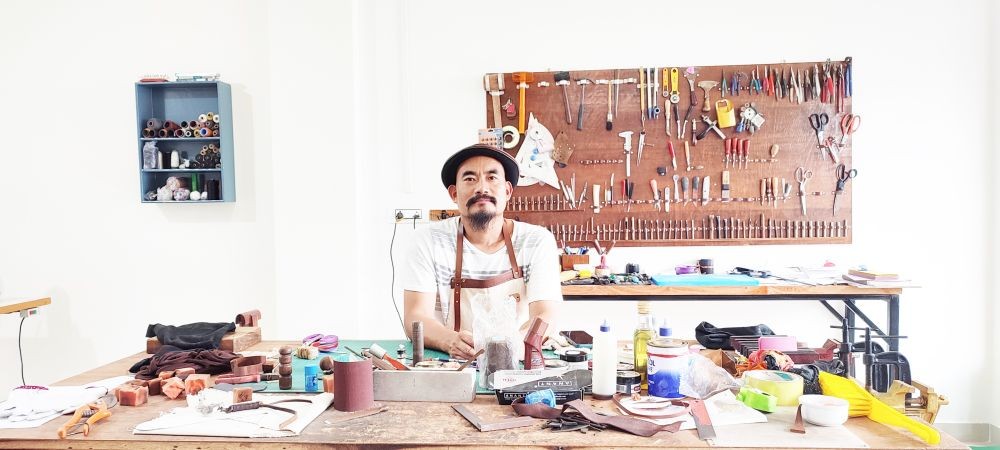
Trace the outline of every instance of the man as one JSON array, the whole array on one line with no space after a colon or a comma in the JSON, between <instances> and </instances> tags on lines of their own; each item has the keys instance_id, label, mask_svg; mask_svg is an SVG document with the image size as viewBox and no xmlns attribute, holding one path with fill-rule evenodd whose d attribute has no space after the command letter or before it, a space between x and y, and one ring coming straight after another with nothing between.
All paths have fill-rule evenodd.
<instances>
[{"instance_id":1,"label":"man","mask_svg":"<svg viewBox=\"0 0 1000 450\"><path fill-rule=\"evenodd\" d=\"M538 317L550 324L550 332L555 329L553 322L561 295L558 254L554 238L548 230L535 225L504 219L503 212L519 176L518 164L510 155L492 146L474 145L457 152L446 161L441 172L441 180L461 213L458 217L440 221L418 231L402 272L405 324L420 320L423 324L425 346L447 352L454 358L470 360L479 349L474 347L472 330L473 318L472 301L502 302L511 297L515 298L522 337L531 318ZM406 334L412 333L407 324Z\"/></svg>"}]
</instances>

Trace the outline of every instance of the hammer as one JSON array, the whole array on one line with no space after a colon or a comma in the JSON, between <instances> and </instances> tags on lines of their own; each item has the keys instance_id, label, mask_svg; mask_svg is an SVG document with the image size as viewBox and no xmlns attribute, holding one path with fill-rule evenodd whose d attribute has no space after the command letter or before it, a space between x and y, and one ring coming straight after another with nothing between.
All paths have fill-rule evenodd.
<instances>
[{"instance_id":1,"label":"hammer","mask_svg":"<svg viewBox=\"0 0 1000 450\"><path fill-rule=\"evenodd\" d=\"M578 111L577 126L577 130L582 131L583 127L584 104L585 102L585 89L587 84L593 84L592 80L585 78L581 79L577 79L576 83L581 86L581 94L579 107Z\"/></svg>"},{"instance_id":2,"label":"hammer","mask_svg":"<svg viewBox=\"0 0 1000 450\"><path fill-rule=\"evenodd\" d=\"M524 134L525 130L525 118L524 114L525 108L525 90L529 87L529 83L534 81L533 73L523 72L513 73L513 80L517 83L517 89L519 90L518 131L520 134Z\"/></svg>"},{"instance_id":3,"label":"hammer","mask_svg":"<svg viewBox=\"0 0 1000 450\"><path fill-rule=\"evenodd\" d=\"M571 125L573 121L568 97L567 87L570 83L570 75L568 71L554 73L554 80L556 84L562 87L562 95L564 100L564 104L566 116L566 123Z\"/></svg>"}]
</instances>

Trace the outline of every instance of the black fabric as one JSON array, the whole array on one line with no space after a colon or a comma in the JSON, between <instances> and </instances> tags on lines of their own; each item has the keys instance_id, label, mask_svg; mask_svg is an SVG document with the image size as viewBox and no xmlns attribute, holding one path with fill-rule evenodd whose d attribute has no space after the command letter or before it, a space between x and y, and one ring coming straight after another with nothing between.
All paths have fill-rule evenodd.
<instances>
[{"instance_id":1,"label":"black fabric","mask_svg":"<svg viewBox=\"0 0 1000 450\"><path fill-rule=\"evenodd\" d=\"M845 376L846 372L846 368L842 360L834 359L829 361L823 360L816 361L812 364L820 370L836 375L841 376Z\"/></svg>"},{"instance_id":2,"label":"black fabric","mask_svg":"<svg viewBox=\"0 0 1000 450\"><path fill-rule=\"evenodd\" d=\"M146 337L157 337L161 345L171 345L183 350L206 349L219 349L224 334L236 330L235 322L226 322L214 323L198 322L179 326L152 324L147 327Z\"/></svg>"},{"instance_id":3,"label":"black fabric","mask_svg":"<svg viewBox=\"0 0 1000 450\"><path fill-rule=\"evenodd\" d=\"M789 372L795 373L803 377L804 381L803 388L803 394L822 394L822 390L819 383L819 374L820 370L815 364L804 364L791 368Z\"/></svg>"},{"instance_id":4,"label":"black fabric","mask_svg":"<svg viewBox=\"0 0 1000 450\"><path fill-rule=\"evenodd\" d=\"M709 349L716 349L733 350L729 341L731 336L756 336L773 335L775 334L767 325L761 324L753 326L722 328L719 328L707 322L702 321L696 328L696 338L699 343Z\"/></svg>"}]
</instances>

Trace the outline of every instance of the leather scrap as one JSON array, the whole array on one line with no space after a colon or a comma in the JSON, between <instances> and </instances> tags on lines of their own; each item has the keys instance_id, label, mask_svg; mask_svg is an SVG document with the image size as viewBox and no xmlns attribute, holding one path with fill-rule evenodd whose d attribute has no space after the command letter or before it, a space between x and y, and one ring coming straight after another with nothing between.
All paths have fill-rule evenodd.
<instances>
[{"instance_id":1,"label":"leather scrap","mask_svg":"<svg viewBox=\"0 0 1000 450\"><path fill-rule=\"evenodd\" d=\"M545 419L556 419L561 417L576 421L580 419L577 414L587 421L598 424L605 425L636 435L646 437L652 436L661 431L667 431L673 433L678 431L683 421L676 422L665 425L660 425L644 420L627 416L605 416L595 413L583 400L574 400L563 405L563 409L553 408L543 404L524 404L522 398L512 404L513 410L519 415Z\"/></svg>"},{"instance_id":2,"label":"leather scrap","mask_svg":"<svg viewBox=\"0 0 1000 450\"><path fill-rule=\"evenodd\" d=\"M238 314L235 319L236 325L242 327L254 327L259 326L259 322L261 317L261 314L259 310L254 309L243 313Z\"/></svg>"}]
</instances>

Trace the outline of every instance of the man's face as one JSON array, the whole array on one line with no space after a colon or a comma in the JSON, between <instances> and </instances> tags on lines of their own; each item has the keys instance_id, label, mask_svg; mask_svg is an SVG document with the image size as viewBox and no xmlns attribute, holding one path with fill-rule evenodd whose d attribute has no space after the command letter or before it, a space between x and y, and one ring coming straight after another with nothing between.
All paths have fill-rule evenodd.
<instances>
[{"instance_id":1,"label":"man's face","mask_svg":"<svg viewBox=\"0 0 1000 450\"><path fill-rule=\"evenodd\" d=\"M456 184L448 188L450 196L457 206L463 218L470 219L475 228L479 221L484 225L497 216L501 216L513 189L512 185L506 181L503 167L500 162L492 158L484 156L475 156L465 161L459 168L457 172Z\"/></svg>"}]
</instances>

